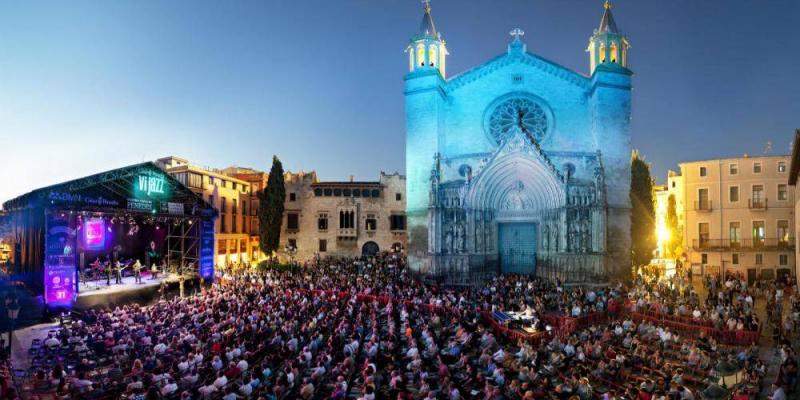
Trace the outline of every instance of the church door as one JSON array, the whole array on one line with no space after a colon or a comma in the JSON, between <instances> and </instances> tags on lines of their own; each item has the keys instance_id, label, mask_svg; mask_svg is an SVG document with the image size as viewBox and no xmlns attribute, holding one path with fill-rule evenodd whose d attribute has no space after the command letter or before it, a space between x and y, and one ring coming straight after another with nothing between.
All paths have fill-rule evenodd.
<instances>
[{"instance_id":1,"label":"church door","mask_svg":"<svg viewBox=\"0 0 800 400\"><path fill-rule=\"evenodd\" d=\"M504 223L499 225L498 245L501 269L501 273L535 274L536 258L536 223Z\"/></svg>"}]
</instances>

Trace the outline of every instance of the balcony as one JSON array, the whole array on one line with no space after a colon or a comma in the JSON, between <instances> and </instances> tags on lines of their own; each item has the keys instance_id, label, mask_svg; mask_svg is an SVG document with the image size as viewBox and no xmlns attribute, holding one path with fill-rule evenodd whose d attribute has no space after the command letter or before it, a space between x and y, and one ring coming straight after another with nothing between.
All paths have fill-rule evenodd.
<instances>
[{"instance_id":1,"label":"balcony","mask_svg":"<svg viewBox=\"0 0 800 400\"><path fill-rule=\"evenodd\" d=\"M795 239L791 237L787 239L777 238L747 239L740 239L736 240L726 239L712 239L706 238L694 239L692 244L693 250L710 251L787 251L795 249Z\"/></svg>"},{"instance_id":2,"label":"balcony","mask_svg":"<svg viewBox=\"0 0 800 400\"><path fill-rule=\"evenodd\" d=\"M699 201L695 201L694 204L694 210L700 212L711 212L712 210L712 204L711 200L701 200Z\"/></svg>"},{"instance_id":3,"label":"balcony","mask_svg":"<svg viewBox=\"0 0 800 400\"><path fill-rule=\"evenodd\" d=\"M358 236L358 232L356 228L339 228L337 231L337 239L342 240L349 240L356 239Z\"/></svg>"},{"instance_id":4,"label":"balcony","mask_svg":"<svg viewBox=\"0 0 800 400\"><path fill-rule=\"evenodd\" d=\"M748 206L751 211L764 211L768 209L768 199L762 199L758 198L756 199L749 199L748 202Z\"/></svg>"}]
</instances>

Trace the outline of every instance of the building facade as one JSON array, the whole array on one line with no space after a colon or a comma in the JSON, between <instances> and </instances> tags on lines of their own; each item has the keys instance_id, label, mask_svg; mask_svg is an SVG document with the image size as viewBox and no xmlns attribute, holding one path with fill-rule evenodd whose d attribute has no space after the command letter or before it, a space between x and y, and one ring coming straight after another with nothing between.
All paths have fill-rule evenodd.
<instances>
[{"instance_id":1,"label":"building facade","mask_svg":"<svg viewBox=\"0 0 800 400\"><path fill-rule=\"evenodd\" d=\"M572 281L595 282L630 271L630 166L631 148L630 125L631 77L627 38L619 32L608 4L588 43L589 75L583 75L527 51L522 31L515 28L506 52L455 77L446 77L447 46L433 22L430 5L425 4L421 27L407 45L409 72L405 77L407 207L409 238L408 252L410 268L418 273L438 276L450 281L475 279L500 272L533 273Z\"/></svg>"},{"instance_id":2,"label":"building facade","mask_svg":"<svg viewBox=\"0 0 800 400\"><path fill-rule=\"evenodd\" d=\"M260 224L258 216L259 202L258 193L264 190L267 184L269 174L266 172L249 168L232 166L224 169L221 172L226 175L239 179L249 184L249 194L248 198L249 206L249 212L242 217L247 219L245 223L250 235L250 243L249 248L251 253L249 258L251 262L256 262L266 257L260 252L259 235L259 226Z\"/></svg>"},{"instance_id":3,"label":"building facade","mask_svg":"<svg viewBox=\"0 0 800 400\"><path fill-rule=\"evenodd\" d=\"M364 255L368 256L383 252L401 253L406 245L405 193L406 183L405 177L397 173L391 174L381 173L378 181L319 182L316 172L312 172L285 173L286 198L281 237L281 257L303 261L318 257L335 256L355 257Z\"/></svg>"},{"instance_id":4,"label":"building facade","mask_svg":"<svg viewBox=\"0 0 800 400\"><path fill-rule=\"evenodd\" d=\"M746 157L687 162L679 164L679 172L670 172L666 187L667 195L675 195L679 220L682 226L683 242L687 261L696 273L711 274L730 272L740 273L751 282L760 279L773 279L781 275L795 275L795 193L789 187L789 156L776 156Z\"/></svg>"},{"instance_id":5,"label":"building facade","mask_svg":"<svg viewBox=\"0 0 800 400\"><path fill-rule=\"evenodd\" d=\"M255 214L250 202L252 192L249 182L225 174L220 171L191 165L187 160L179 157L171 156L155 160L156 165L203 198L217 210L218 216L215 222L216 242L214 249L214 258L216 266L225 266L239 264L249 264L258 248L253 249L253 243L251 239L250 226L251 216Z\"/></svg>"},{"instance_id":6,"label":"building facade","mask_svg":"<svg viewBox=\"0 0 800 400\"><path fill-rule=\"evenodd\" d=\"M794 197L794 216L800 211L800 197L798 194L798 187L797 183L800 172L800 129L796 129L793 140L790 168L788 183L793 187ZM797 242L800 238L800 220L795 217L794 233L795 231L795 260L797 260L800 255L800 246ZM794 276L797 277L797 263L795 263L795 267Z\"/></svg>"}]
</instances>

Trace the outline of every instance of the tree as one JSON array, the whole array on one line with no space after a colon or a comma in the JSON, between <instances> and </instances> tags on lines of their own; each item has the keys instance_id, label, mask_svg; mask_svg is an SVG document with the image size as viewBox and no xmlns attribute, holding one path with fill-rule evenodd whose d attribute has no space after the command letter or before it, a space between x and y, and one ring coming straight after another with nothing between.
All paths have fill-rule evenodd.
<instances>
[{"instance_id":1,"label":"tree","mask_svg":"<svg viewBox=\"0 0 800 400\"><path fill-rule=\"evenodd\" d=\"M669 194L668 199L665 224L669 233L669 237L666 248L667 257L675 259L675 258L679 258L682 252L682 245L683 239L682 230L679 224L676 201L674 194Z\"/></svg>"},{"instance_id":2,"label":"tree","mask_svg":"<svg viewBox=\"0 0 800 400\"><path fill-rule=\"evenodd\" d=\"M259 223L259 242L261 250L265 255L271 256L273 252L278 250L280 242L280 235L283 218L285 194L284 173L281 161L279 160L277 156L273 156L273 161L268 178L267 184L264 190L258 193L259 205L258 213Z\"/></svg>"},{"instance_id":3,"label":"tree","mask_svg":"<svg viewBox=\"0 0 800 400\"><path fill-rule=\"evenodd\" d=\"M653 198L653 180L650 174L649 165L639 156L638 151L633 151L631 163L631 188L630 192L631 210L631 250L632 264L634 268L648 264L652 257L652 252L656 248L655 227L655 208Z\"/></svg>"}]
</instances>

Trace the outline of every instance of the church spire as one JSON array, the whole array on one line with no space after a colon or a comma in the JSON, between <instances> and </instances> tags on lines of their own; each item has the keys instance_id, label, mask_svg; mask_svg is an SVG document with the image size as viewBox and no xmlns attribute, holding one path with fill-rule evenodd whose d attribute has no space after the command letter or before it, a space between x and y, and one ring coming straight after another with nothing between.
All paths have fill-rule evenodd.
<instances>
[{"instance_id":1,"label":"church spire","mask_svg":"<svg viewBox=\"0 0 800 400\"><path fill-rule=\"evenodd\" d=\"M420 25L419 36L430 36L436 38L437 34L431 13L430 0L426 0L422 2L423 4L424 12L423 19Z\"/></svg>"},{"instance_id":2,"label":"church spire","mask_svg":"<svg viewBox=\"0 0 800 400\"><path fill-rule=\"evenodd\" d=\"M587 50L590 54L590 73L593 74L598 66L602 65L610 67L628 67L628 52L630 45L626 37L620 33L611 11L612 5L609 0L606 0L604 4L604 12L599 26L594 32L590 40Z\"/></svg>"},{"instance_id":3,"label":"church spire","mask_svg":"<svg viewBox=\"0 0 800 400\"><path fill-rule=\"evenodd\" d=\"M412 37L406 50L409 54L409 71L412 72L422 69L438 69L442 77L445 77L445 60L448 53L446 49L445 42L442 38L440 33L436 29L431 12L430 0L422 0L424 13L418 32Z\"/></svg>"},{"instance_id":4,"label":"church spire","mask_svg":"<svg viewBox=\"0 0 800 400\"><path fill-rule=\"evenodd\" d=\"M615 21L611 12L612 5L610 1L606 0L604 4L604 13L601 20L598 30L599 32L603 32L618 33L618 29Z\"/></svg>"}]
</instances>

